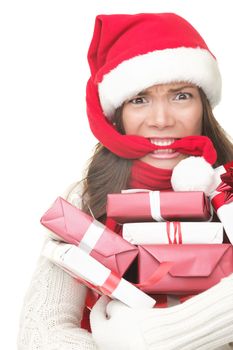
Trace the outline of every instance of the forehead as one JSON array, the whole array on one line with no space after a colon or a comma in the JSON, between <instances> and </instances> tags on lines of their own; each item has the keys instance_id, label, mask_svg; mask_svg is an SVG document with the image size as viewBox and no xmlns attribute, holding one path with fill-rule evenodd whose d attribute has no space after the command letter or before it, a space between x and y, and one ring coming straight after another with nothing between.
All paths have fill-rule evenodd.
<instances>
[{"instance_id":1,"label":"forehead","mask_svg":"<svg viewBox=\"0 0 233 350\"><path fill-rule=\"evenodd\" d=\"M199 88L195 85L191 83L185 82L172 82L174 83L161 84L157 84L149 87L138 93L141 94L145 93L164 92L173 92L189 88L196 89L198 89Z\"/></svg>"}]
</instances>

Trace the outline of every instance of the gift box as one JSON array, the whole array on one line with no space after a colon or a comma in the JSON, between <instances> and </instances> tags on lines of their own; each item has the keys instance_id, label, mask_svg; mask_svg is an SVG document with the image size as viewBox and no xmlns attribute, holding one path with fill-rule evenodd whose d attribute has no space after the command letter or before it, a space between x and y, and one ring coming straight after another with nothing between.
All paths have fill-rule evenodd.
<instances>
[{"instance_id":1,"label":"gift box","mask_svg":"<svg viewBox=\"0 0 233 350\"><path fill-rule=\"evenodd\" d=\"M216 190L210 195L211 203L213 207L224 227L226 233L231 243L233 244L233 222L232 218L233 210L233 161L232 161L215 169L215 186Z\"/></svg>"},{"instance_id":2,"label":"gift box","mask_svg":"<svg viewBox=\"0 0 233 350\"><path fill-rule=\"evenodd\" d=\"M230 244L192 244L178 245L161 244L157 245L146 245L138 246L139 251L138 260L138 270L139 284L142 284L141 289L146 292L152 294L175 294L180 295L200 293L218 283L222 278L227 276L233 272L233 246ZM171 265L168 271L166 268L164 273L160 273L160 278L153 283L151 276L159 269L170 262Z\"/></svg>"},{"instance_id":3,"label":"gift box","mask_svg":"<svg viewBox=\"0 0 233 350\"><path fill-rule=\"evenodd\" d=\"M60 197L59 196L51 207L41 218L41 223L64 241L71 244L75 244L111 270L122 276L137 255L137 248L125 240L120 236L105 226L101 223Z\"/></svg>"},{"instance_id":4,"label":"gift box","mask_svg":"<svg viewBox=\"0 0 233 350\"><path fill-rule=\"evenodd\" d=\"M150 191L146 192L135 192L137 193L130 192L109 194L107 198L107 216L115 220L120 223L134 222L151 221L208 221L211 217L211 212L209 200L203 192L197 191L181 191L177 192L171 191Z\"/></svg>"},{"instance_id":5,"label":"gift box","mask_svg":"<svg viewBox=\"0 0 233 350\"><path fill-rule=\"evenodd\" d=\"M155 305L156 301L129 282L122 278L117 274L113 272L85 252L80 248L74 245L50 240L45 245L41 254L63 269L72 276L84 284L101 294L104 294L121 301L127 305L134 308L139 307L151 308Z\"/></svg>"},{"instance_id":6,"label":"gift box","mask_svg":"<svg viewBox=\"0 0 233 350\"><path fill-rule=\"evenodd\" d=\"M219 244L223 242L223 227L222 223L218 222L144 222L140 223L127 223L123 225L122 235L124 239L133 244L201 244Z\"/></svg>"}]
</instances>

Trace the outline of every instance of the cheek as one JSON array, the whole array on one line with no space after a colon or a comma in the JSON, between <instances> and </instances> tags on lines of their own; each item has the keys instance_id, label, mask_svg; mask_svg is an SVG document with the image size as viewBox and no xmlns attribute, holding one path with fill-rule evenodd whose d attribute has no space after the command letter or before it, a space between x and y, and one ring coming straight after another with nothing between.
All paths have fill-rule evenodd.
<instances>
[{"instance_id":1,"label":"cheek","mask_svg":"<svg viewBox=\"0 0 233 350\"><path fill-rule=\"evenodd\" d=\"M202 130L203 109L202 106L202 105L198 105L200 106L196 106L196 108L189 113L189 118L186 119L184 123L185 125L185 127L188 131L190 135L201 134Z\"/></svg>"},{"instance_id":2,"label":"cheek","mask_svg":"<svg viewBox=\"0 0 233 350\"><path fill-rule=\"evenodd\" d=\"M140 126L141 122L141 116L134 112L126 108L122 113L122 121L124 128L126 134L135 134Z\"/></svg>"},{"instance_id":3,"label":"cheek","mask_svg":"<svg viewBox=\"0 0 233 350\"><path fill-rule=\"evenodd\" d=\"M122 116L122 121L125 133L128 134L131 132L132 127L132 123L130 119L131 118L125 118L127 117Z\"/></svg>"},{"instance_id":4,"label":"cheek","mask_svg":"<svg viewBox=\"0 0 233 350\"><path fill-rule=\"evenodd\" d=\"M186 129L190 135L196 135L194 134L199 135L202 133L202 117L199 118L194 119L192 119L188 122L186 124Z\"/></svg>"}]
</instances>

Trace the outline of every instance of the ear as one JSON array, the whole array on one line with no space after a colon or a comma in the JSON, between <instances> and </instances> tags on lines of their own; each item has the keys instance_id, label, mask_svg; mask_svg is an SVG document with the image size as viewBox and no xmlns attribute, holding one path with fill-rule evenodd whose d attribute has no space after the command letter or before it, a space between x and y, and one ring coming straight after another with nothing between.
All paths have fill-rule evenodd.
<instances>
[{"instance_id":1,"label":"ear","mask_svg":"<svg viewBox=\"0 0 233 350\"><path fill-rule=\"evenodd\" d=\"M192 156L180 161L174 168L172 173L171 182L174 191L203 191L207 195L209 195L213 188L214 184L214 170L210 164L202 157L197 157Z\"/></svg>"}]
</instances>

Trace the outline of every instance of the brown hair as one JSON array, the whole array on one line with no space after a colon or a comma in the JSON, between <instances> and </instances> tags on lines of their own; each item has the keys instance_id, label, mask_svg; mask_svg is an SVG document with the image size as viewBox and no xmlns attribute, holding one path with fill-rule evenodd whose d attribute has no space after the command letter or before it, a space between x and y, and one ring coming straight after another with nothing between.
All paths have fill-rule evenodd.
<instances>
[{"instance_id":1,"label":"brown hair","mask_svg":"<svg viewBox=\"0 0 233 350\"><path fill-rule=\"evenodd\" d=\"M86 212L91 212L99 220L104 219L106 212L106 201L108 193L116 193L127 188L127 185L130 174L131 164L131 160L120 158L111 152L98 142L93 156L87 169L86 176L83 180L84 181L83 202L83 210ZM214 167L227 163L233 159L233 145L229 137L217 121L214 116L208 100L203 91L199 89L203 107L203 127L202 134L208 136L212 141L216 149L218 156ZM113 121L118 131L124 134L124 130L121 117L122 107L117 110Z\"/></svg>"},{"instance_id":2,"label":"brown hair","mask_svg":"<svg viewBox=\"0 0 233 350\"><path fill-rule=\"evenodd\" d=\"M219 166L233 160L233 147L232 140L230 137L221 126L215 118L214 116L208 100L202 89L199 89L202 102L203 106L203 118L202 135L208 136L212 141L214 145L217 152L217 160L213 167Z\"/></svg>"},{"instance_id":3,"label":"brown hair","mask_svg":"<svg viewBox=\"0 0 233 350\"><path fill-rule=\"evenodd\" d=\"M86 212L91 212L94 216L94 217L99 219L105 215L106 209L105 210L106 204L107 194L120 192L122 189L126 189L131 167L131 161L127 159L121 158L117 156L111 152L98 142L95 151L90 163L89 167L87 169L87 174L84 179L83 204L83 210Z\"/></svg>"}]
</instances>

